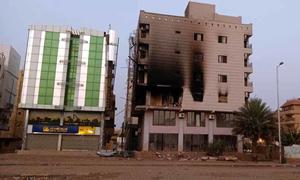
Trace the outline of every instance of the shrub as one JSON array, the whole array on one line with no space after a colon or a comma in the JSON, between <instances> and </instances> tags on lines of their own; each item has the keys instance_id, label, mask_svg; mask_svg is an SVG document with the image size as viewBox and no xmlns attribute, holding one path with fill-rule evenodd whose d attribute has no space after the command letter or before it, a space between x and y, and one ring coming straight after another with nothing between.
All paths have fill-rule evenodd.
<instances>
[{"instance_id":1,"label":"shrub","mask_svg":"<svg viewBox=\"0 0 300 180\"><path fill-rule=\"evenodd\" d=\"M224 141L220 140L218 140L214 141L215 142L209 144L207 152L207 155L214 156L219 156L223 155L224 151L225 151L226 145Z\"/></svg>"}]
</instances>

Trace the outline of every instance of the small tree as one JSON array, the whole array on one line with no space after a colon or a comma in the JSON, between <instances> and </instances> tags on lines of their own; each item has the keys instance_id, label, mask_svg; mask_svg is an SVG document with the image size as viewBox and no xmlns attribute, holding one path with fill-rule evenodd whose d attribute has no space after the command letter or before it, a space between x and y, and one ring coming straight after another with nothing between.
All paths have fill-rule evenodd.
<instances>
[{"instance_id":1,"label":"small tree","mask_svg":"<svg viewBox=\"0 0 300 180\"><path fill-rule=\"evenodd\" d=\"M233 133L237 135L241 135L245 138L249 138L252 142L252 149L253 157L256 161L257 155L257 142L260 138L264 139L267 143L273 140L276 133L276 125L273 113L269 107L259 98L253 98L247 103L243 106L239 108L239 111L235 112L235 117L233 123Z\"/></svg>"},{"instance_id":2,"label":"small tree","mask_svg":"<svg viewBox=\"0 0 300 180\"><path fill-rule=\"evenodd\" d=\"M282 144L284 146L290 146L294 144L300 144L300 132L295 128L291 129L289 129L285 131L284 130L281 136Z\"/></svg>"},{"instance_id":3,"label":"small tree","mask_svg":"<svg viewBox=\"0 0 300 180\"><path fill-rule=\"evenodd\" d=\"M207 155L214 156L219 156L223 155L224 152L226 147L226 143L222 140L218 140L214 141L215 142L209 144L208 148Z\"/></svg>"}]
</instances>

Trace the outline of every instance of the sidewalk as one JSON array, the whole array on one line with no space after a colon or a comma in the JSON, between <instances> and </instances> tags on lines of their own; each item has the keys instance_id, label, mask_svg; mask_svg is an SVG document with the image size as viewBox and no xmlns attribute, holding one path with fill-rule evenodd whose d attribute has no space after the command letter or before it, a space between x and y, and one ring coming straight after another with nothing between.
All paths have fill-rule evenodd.
<instances>
[{"instance_id":1,"label":"sidewalk","mask_svg":"<svg viewBox=\"0 0 300 180\"><path fill-rule=\"evenodd\" d=\"M104 157L100 157L96 155L96 151L35 151L31 151L19 151L16 153L4 154L0 154L0 166L9 165L7 166L20 165L27 166L31 165L52 166L52 165L59 166L83 166L81 165L88 166L215 166L244 167L300 167L299 161L294 162L285 164L280 164L276 161L261 162L243 161L235 161L237 162L225 161L209 160L205 161L197 160L188 160L184 159L174 160L168 160L146 159L136 158Z\"/></svg>"}]
</instances>

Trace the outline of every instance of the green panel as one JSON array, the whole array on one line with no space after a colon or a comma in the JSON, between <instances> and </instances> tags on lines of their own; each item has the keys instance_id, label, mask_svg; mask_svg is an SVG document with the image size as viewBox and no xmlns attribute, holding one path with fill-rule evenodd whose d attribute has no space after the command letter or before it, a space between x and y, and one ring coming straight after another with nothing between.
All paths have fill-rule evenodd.
<instances>
[{"instance_id":1,"label":"green panel","mask_svg":"<svg viewBox=\"0 0 300 180\"><path fill-rule=\"evenodd\" d=\"M79 51L79 43L80 41L79 36L71 36L70 44L69 57L69 63L67 73L67 82L65 98L65 105L70 106L74 106L74 99L75 91L76 79L77 63Z\"/></svg>"},{"instance_id":2,"label":"green panel","mask_svg":"<svg viewBox=\"0 0 300 180\"><path fill-rule=\"evenodd\" d=\"M41 72L40 82L39 87L38 104L48 105L52 105L55 79L55 73L56 69L57 57L59 41L59 33L57 32L46 32L44 46L42 63Z\"/></svg>"},{"instance_id":3,"label":"green panel","mask_svg":"<svg viewBox=\"0 0 300 180\"><path fill-rule=\"evenodd\" d=\"M100 86L100 82L101 76L100 78L102 62L103 44L104 38L99 36L91 36L90 40L89 55L88 63L87 78L86 89L85 102L85 106L96 107L100 106L99 105L99 98Z\"/></svg>"}]
</instances>

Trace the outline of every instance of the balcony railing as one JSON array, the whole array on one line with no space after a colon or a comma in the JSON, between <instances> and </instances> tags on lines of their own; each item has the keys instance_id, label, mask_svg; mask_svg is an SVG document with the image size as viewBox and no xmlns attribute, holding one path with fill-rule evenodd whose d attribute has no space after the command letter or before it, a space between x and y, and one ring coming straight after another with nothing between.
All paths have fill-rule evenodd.
<instances>
[{"instance_id":1,"label":"balcony railing","mask_svg":"<svg viewBox=\"0 0 300 180\"><path fill-rule=\"evenodd\" d=\"M247 48L252 49L252 44L248 43L245 43L244 47Z\"/></svg>"},{"instance_id":2,"label":"balcony railing","mask_svg":"<svg viewBox=\"0 0 300 180\"><path fill-rule=\"evenodd\" d=\"M250 68L254 67L253 66L252 63L245 63L244 66Z\"/></svg>"},{"instance_id":3,"label":"balcony railing","mask_svg":"<svg viewBox=\"0 0 300 180\"><path fill-rule=\"evenodd\" d=\"M253 87L253 82L249 82L245 81L245 86L248 87Z\"/></svg>"}]
</instances>

